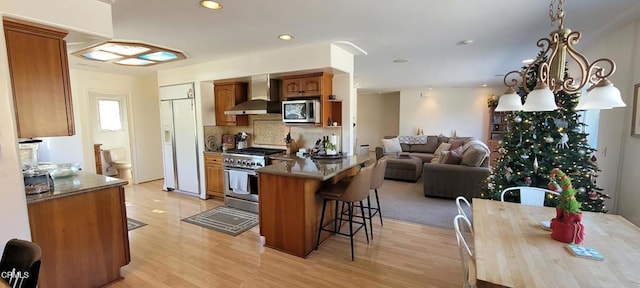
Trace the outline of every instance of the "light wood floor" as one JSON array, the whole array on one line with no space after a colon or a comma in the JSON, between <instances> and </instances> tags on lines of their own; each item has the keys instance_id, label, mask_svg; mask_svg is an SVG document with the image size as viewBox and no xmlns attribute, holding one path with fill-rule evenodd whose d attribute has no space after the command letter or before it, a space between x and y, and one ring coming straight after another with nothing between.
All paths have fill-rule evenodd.
<instances>
[{"instance_id":1,"label":"light wood floor","mask_svg":"<svg viewBox=\"0 0 640 288\"><path fill-rule=\"evenodd\" d=\"M154 181L148 183L126 186L127 212L128 217L144 222L149 225L129 232L131 256L131 263L122 268L123 281L115 283L112 287L345 287L462 287L462 274L454 230L425 226L386 218L383 226L374 221L374 240L367 245L363 230L355 238L355 261L351 262L349 238L340 236L332 237L306 259L293 256L260 245L259 230L257 226L235 237L184 222L180 219L223 204L222 200L201 200L195 197L161 191L163 181Z\"/></svg>"}]
</instances>

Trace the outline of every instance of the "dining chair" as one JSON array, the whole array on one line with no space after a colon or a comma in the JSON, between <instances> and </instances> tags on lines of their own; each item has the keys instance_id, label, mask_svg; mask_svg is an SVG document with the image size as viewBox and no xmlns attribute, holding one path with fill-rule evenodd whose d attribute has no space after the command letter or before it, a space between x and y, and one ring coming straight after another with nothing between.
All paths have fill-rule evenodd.
<instances>
[{"instance_id":1,"label":"dining chair","mask_svg":"<svg viewBox=\"0 0 640 288\"><path fill-rule=\"evenodd\" d=\"M516 187L512 187L504 189L501 194L501 201L504 202L504 195L508 192L516 190L520 190L520 204L539 206L544 206L544 201L547 193L555 195L559 195L559 193L551 190L541 188L524 186L520 186Z\"/></svg>"},{"instance_id":2,"label":"dining chair","mask_svg":"<svg viewBox=\"0 0 640 288\"><path fill-rule=\"evenodd\" d=\"M317 233L317 238L315 250L317 250L320 242L322 230L332 233L350 237L351 251L351 259L354 260L354 254L353 237L361 228L365 228L365 234L368 244L369 240L364 210L362 201L369 195L369 190L371 183L371 177L374 165L368 165L360 169L356 175L346 180L334 184L320 190L318 194L323 200L323 204L319 227ZM331 223L325 224L324 219L327 203L329 201L336 201L334 217ZM341 223L345 204L349 207L347 212L349 227L349 234L341 232ZM356 202L359 202L360 211L362 222L354 221L354 207ZM338 209L339 201L343 203L343 209ZM333 225L333 229L324 228L329 225ZM359 224L354 231L353 223ZM337 225L338 221L340 221L340 225ZM340 218L337 217L340 213Z\"/></svg>"},{"instance_id":3,"label":"dining chair","mask_svg":"<svg viewBox=\"0 0 640 288\"><path fill-rule=\"evenodd\" d=\"M456 234L457 244L458 244L461 263L463 274L464 288L476 287L476 276L475 259L474 254L468 243L466 238L462 229L467 229L471 232L471 236L468 242L473 242L473 228L470 222L467 217L462 214L460 214L454 217L454 227Z\"/></svg>"},{"instance_id":4,"label":"dining chair","mask_svg":"<svg viewBox=\"0 0 640 288\"><path fill-rule=\"evenodd\" d=\"M36 288L38 280L41 261L41 250L40 246L33 242L17 239L11 239L6 244L0 262L0 281L4 281L8 285L13 288Z\"/></svg>"},{"instance_id":5,"label":"dining chair","mask_svg":"<svg viewBox=\"0 0 640 288\"><path fill-rule=\"evenodd\" d=\"M463 196L458 196L456 199L456 205L458 210L458 214L464 215L465 217L469 218L469 217L464 210L463 206L462 208L462 203L465 203L467 208L471 211L471 205L469 201Z\"/></svg>"}]
</instances>

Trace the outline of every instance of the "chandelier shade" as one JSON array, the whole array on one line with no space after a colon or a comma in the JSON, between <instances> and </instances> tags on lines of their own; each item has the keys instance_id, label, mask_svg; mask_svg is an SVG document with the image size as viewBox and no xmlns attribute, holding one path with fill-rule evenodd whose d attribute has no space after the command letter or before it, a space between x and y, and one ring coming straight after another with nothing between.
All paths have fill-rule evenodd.
<instances>
[{"instance_id":1,"label":"chandelier shade","mask_svg":"<svg viewBox=\"0 0 640 288\"><path fill-rule=\"evenodd\" d=\"M559 0L556 12L554 9L556 0L552 0L548 10L552 25L558 20L558 29L550 34L550 38L543 38L538 40L537 44L542 50L538 58L520 71L511 71L505 75L504 80L505 85L510 88L520 84L525 93L529 93L522 107L522 111L552 111L558 109L554 94L561 91L571 94L579 92L588 84L595 84L589 93L580 97L576 110L595 109L607 109L626 106L621 97L619 91L607 78L615 72L616 64L608 58L602 58L590 63L585 56L575 50L573 46L579 42L581 33L563 27L565 14L563 7L565 0ZM513 104L511 97L500 97L498 105L501 109L510 109L501 111L518 111L519 106ZM536 87L532 91L527 86L527 76L534 72L536 73ZM579 71L567 71L566 64L571 59ZM503 101L511 101L501 107ZM572 77L568 75L577 75L577 77Z\"/></svg>"},{"instance_id":2,"label":"chandelier shade","mask_svg":"<svg viewBox=\"0 0 640 288\"><path fill-rule=\"evenodd\" d=\"M529 93L525 102L523 106L523 111L527 112L540 111L552 111L558 108L555 101L555 97L554 93L550 90L548 86L539 83L534 90Z\"/></svg>"},{"instance_id":3,"label":"chandelier shade","mask_svg":"<svg viewBox=\"0 0 640 288\"><path fill-rule=\"evenodd\" d=\"M517 94L513 88L508 88L506 92L499 99L498 105L495 109L496 112L509 111L523 111L523 106L521 101L521 97Z\"/></svg>"},{"instance_id":4,"label":"chandelier shade","mask_svg":"<svg viewBox=\"0 0 640 288\"><path fill-rule=\"evenodd\" d=\"M580 99L577 105L573 110L605 109L609 109L619 107L626 107L626 105L623 101L619 90L608 80L605 79L600 81L600 82L584 95L580 97Z\"/></svg>"}]
</instances>

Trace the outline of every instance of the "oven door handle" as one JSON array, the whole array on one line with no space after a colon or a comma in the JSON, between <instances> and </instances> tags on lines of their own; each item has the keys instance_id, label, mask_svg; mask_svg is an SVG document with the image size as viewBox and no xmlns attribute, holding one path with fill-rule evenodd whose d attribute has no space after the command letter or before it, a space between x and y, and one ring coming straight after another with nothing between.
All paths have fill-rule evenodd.
<instances>
[{"instance_id":1,"label":"oven door handle","mask_svg":"<svg viewBox=\"0 0 640 288\"><path fill-rule=\"evenodd\" d=\"M256 171L252 170L238 169L229 168L225 168L224 171L224 172L235 171L240 171L245 172L249 175L251 176L255 176L257 175Z\"/></svg>"}]
</instances>

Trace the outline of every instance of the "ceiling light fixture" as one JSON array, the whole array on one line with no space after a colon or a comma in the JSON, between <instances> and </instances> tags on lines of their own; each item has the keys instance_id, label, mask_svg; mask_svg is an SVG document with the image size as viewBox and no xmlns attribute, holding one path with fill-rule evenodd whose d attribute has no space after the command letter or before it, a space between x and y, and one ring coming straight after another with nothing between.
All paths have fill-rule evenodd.
<instances>
[{"instance_id":1,"label":"ceiling light fixture","mask_svg":"<svg viewBox=\"0 0 640 288\"><path fill-rule=\"evenodd\" d=\"M457 43L457 45L469 45L473 43L475 41L471 39L466 39L468 40L464 40Z\"/></svg>"},{"instance_id":2,"label":"ceiling light fixture","mask_svg":"<svg viewBox=\"0 0 640 288\"><path fill-rule=\"evenodd\" d=\"M106 62L112 62L116 64L131 66L146 66L180 60L186 59L186 55L181 52L163 48L148 44L131 42L117 41L108 41L71 53L74 55L88 60Z\"/></svg>"},{"instance_id":3,"label":"ceiling light fixture","mask_svg":"<svg viewBox=\"0 0 640 288\"><path fill-rule=\"evenodd\" d=\"M391 62L398 64L406 63L409 61L406 59L396 59Z\"/></svg>"},{"instance_id":4,"label":"ceiling light fixture","mask_svg":"<svg viewBox=\"0 0 640 288\"><path fill-rule=\"evenodd\" d=\"M294 37L292 35L286 34L281 34L283 35L279 35L279 39L284 40L292 40Z\"/></svg>"},{"instance_id":5,"label":"ceiling light fixture","mask_svg":"<svg viewBox=\"0 0 640 288\"><path fill-rule=\"evenodd\" d=\"M504 84L509 88L500 99L495 111L552 111L557 109L554 93L561 91L568 93L577 93L589 83L596 84L589 88L587 94L581 96L575 110L596 109L607 109L626 106L622 100L619 90L607 79L615 72L616 64L608 58L601 58L591 63L580 53L573 48L579 41L581 33L563 27L565 14L563 8L565 0L560 0L557 8L554 14L555 0L551 0L549 11L552 26L558 21L558 29L550 34L551 38L538 39L537 46L544 49L537 59L520 71L511 71L504 76ZM575 61L580 70L577 78L565 75L565 67L568 56ZM534 67L536 63L540 63L536 81L536 86L531 92L526 85L526 78ZM520 83L527 94L526 104L522 105L519 95L515 93L514 87ZM611 69L607 70L599 66L604 64ZM510 76L515 78L507 80Z\"/></svg>"},{"instance_id":6,"label":"ceiling light fixture","mask_svg":"<svg viewBox=\"0 0 640 288\"><path fill-rule=\"evenodd\" d=\"M219 3L214 1L206 0L201 0L200 3L200 5L204 7L209 9L216 10L221 9L223 6Z\"/></svg>"}]
</instances>

